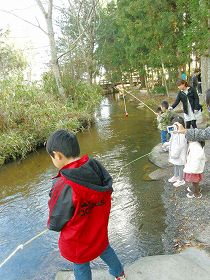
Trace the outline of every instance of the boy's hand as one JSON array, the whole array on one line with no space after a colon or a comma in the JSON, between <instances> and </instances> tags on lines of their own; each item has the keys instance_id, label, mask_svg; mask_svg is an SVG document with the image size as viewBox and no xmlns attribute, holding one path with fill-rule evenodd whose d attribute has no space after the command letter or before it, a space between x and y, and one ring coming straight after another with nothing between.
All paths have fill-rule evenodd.
<instances>
[{"instance_id":1,"label":"boy's hand","mask_svg":"<svg viewBox=\"0 0 210 280\"><path fill-rule=\"evenodd\" d=\"M180 133L185 134L187 130L183 127L183 125L177 122L176 122L173 124L177 126L177 132Z\"/></svg>"}]
</instances>

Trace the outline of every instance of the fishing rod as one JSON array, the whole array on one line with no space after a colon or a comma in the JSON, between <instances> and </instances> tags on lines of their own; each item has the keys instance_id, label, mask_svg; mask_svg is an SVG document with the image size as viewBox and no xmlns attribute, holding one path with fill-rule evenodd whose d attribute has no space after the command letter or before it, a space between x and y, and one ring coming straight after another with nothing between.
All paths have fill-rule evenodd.
<instances>
[{"instance_id":1,"label":"fishing rod","mask_svg":"<svg viewBox=\"0 0 210 280\"><path fill-rule=\"evenodd\" d=\"M133 97L143 104L145 106L156 115L158 114L150 107L138 98L136 96L129 92L125 90L125 92Z\"/></svg>"}]
</instances>

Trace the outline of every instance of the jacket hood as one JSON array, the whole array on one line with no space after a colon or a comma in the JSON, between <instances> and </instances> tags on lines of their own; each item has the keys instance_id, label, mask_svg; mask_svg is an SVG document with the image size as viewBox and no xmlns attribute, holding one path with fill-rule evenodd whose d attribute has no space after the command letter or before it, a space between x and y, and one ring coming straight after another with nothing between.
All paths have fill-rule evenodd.
<instances>
[{"instance_id":1,"label":"jacket hood","mask_svg":"<svg viewBox=\"0 0 210 280\"><path fill-rule=\"evenodd\" d=\"M61 169L59 173L66 178L78 184L92 189L98 191L102 192L109 191L107 190L113 191L112 186L112 182L113 184L112 178L108 172L97 160L93 159L89 159L88 156L85 156L74 162L69 164L63 168Z\"/></svg>"}]
</instances>

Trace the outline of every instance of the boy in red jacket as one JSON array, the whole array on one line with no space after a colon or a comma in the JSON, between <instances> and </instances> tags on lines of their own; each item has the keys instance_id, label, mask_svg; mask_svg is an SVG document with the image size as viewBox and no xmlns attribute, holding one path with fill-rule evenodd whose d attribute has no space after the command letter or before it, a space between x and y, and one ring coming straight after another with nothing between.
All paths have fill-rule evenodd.
<instances>
[{"instance_id":1,"label":"boy in red jacket","mask_svg":"<svg viewBox=\"0 0 210 280\"><path fill-rule=\"evenodd\" d=\"M114 276L117 280L126 279L123 268L116 254L109 244L108 235L108 223L111 206L112 182L112 178L104 167L95 159L91 159L86 155L80 158L80 148L76 136L71 132L64 130L59 130L51 134L47 142L46 149L50 156L54 164L60 171L53 181L53 186L50 192L48 228L55 231L60 231L59 246L61 255L66 259L74 263L73 267L76 280L92 280L90 262L99 256L108 265L110 274Z\"/></svg>"}]
</instances>

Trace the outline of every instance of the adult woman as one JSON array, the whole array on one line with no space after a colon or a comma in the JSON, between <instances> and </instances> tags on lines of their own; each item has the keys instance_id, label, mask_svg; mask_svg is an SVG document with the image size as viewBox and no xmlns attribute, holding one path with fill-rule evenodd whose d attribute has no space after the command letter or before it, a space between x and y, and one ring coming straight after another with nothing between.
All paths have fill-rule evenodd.
<instances>
[{"instance_id":1,"label":"adult woman","mask_svg":"<svg viewBox=\"0 0 210 280\"><path fill-rule=\"evenodd\" d=\"M180 91L179 92L177 96L175 101L171 107L171 109L174 109L180 102L181 101L183 105L184 117L184 119L186 123L186 128L190 128L192 124L193 129L197 127L196 122L195 113L201 109L201 107L199 103L199 99L198 95L196 91L193 87L189 87L186 81L182 80L177 81L177 85Z\"/></svg>"},{"instance_id":2,"label":"adult woman","mask_svg":"<svg viewBox=\"0 0 210 280\"><path fill-rule=\"evenodd\" d=\"M176 124L178 127L178 132L186 134L185 136L188 141L201 141L210 140L210 126L209 126L205 129L185 129L181 124L177 123ZM209 120L210 118L210 89L208 89L206 93L206 102L209 114Z\"/></svg>"}]
</instances>

